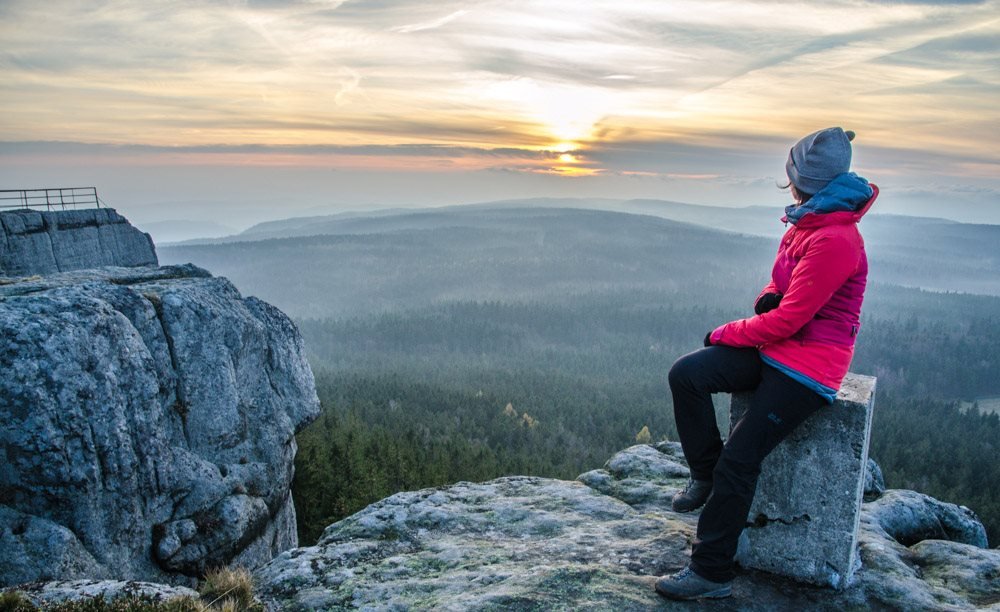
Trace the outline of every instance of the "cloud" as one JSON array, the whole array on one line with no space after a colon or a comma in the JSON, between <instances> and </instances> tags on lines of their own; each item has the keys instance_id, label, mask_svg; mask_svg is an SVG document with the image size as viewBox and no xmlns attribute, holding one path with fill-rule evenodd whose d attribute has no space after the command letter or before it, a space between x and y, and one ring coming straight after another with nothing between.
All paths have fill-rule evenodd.
<instances>
[{"instance_id":1,"label":"cloud","mask_svg":"<svg viewBox=\"0 0 1000 612\"><path fill-rule=\"evenodd\" d=\"M474 160L482 168L491 159L537 154L570 146L580 150L578 163L617 172L764 177L780 172L784 149L800 135L827 125L843 125L859 132L859 151L888 172L926 171L978 177L998 162L998 124L1000 1L974 3L807 1L794 4L765 0L595 1L547 0L445 0L433 3L398 0L316 1L259 0L198 2L99 0L92 2L9 0L0 4L0 141L62 140L147 145L161 154L331 156L361 160Z\"/></svg>"},{"instance_id":2,"label":"cloud","mask_svg":"<svg viewBox=\"0 0 1000 612\"><path fill-rule=\"evenodd\" d=\"M451 13L442 17L428 21L400 26L391 28L392 31L402 33L410 33L435 29L439 28L459 18L468 13L468 11L463 9Z\"/></svg>"},{"instance_id":3,"label":"cloud","mask_svg":"<svg viewBox=\"0 0 1000 612\"><path fill-rule=\"evenodd\" d=\"M553 150L541 150L504 147L484 148L426 144L396 145L270 145L254 144L232 145L202 145L158 146L130 144L119 145L99 143L89 143L58 141L19 141L15 142L0 142L0 155L83 154L105 155L109 154L136 155L191 153L206 154L263 154L397 156L420 157L451 157L514 158L548 160L556 159L563 153Z\"/></svg>"},{"instance_id":4,"label":"cloud","mask_svg":"<svg viewBox=\"0 0 1000 612\"><path fill-rule=\"evenodd\" d=\"M69 142L0 142L0 159L7 168L63 164L108 167L213 167L222 168L245 167L285 167L337 169L355 171L394 171L463 172L508 167L518 167L530 172L557 172L567 175L598 172L585 160L573 158L567 164L565 154L559 151L501 147L489 148L428 144L392 145L188 145L182 146L118 145Z\"/></svg>"}]
</instances>

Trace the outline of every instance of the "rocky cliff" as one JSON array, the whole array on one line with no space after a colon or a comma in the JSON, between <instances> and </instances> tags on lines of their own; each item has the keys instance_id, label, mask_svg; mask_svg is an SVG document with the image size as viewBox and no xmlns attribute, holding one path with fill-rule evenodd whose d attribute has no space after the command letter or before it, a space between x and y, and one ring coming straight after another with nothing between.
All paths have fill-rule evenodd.
<instances>
[{"instance_id":1,"label":"rocky cliff","mask_svg":"<svg viewBox=\"0 0 1000 612\"><path fill-rule=\"evenodd\" d=\"M43 274L113 265L118 266L140 266L158 264L154 246L149 235L139 231L113 209L99 208L61 211L16 210L0 212L0 276L24 276L34 274Z\"/></svg>"},{"instance_id":2,"label":"rocky cliff","mask_svg":"<svg viewBox=\"0 0 1000 612\"><path fill-rule=\"evenodd\" d=\"M653 592L654 577L685 566L698 516L669 511L669 498L683 485L688 473L678 443L666 443L656 446L638 445L615 455L604 468L583 474L576 482L527 477L508 477L484 483L466 483L393 495L329 527L316 546L288 550L257 572L262 598L274 608L285 610L341 609L526 610L648 610L695 606L666 601ZM710 607L721 610L958 610L983 608L1000 604L1000 551L986 549L985 531L972 511L910 491L889 490L881 493L876 469L863 507L860 543L862 566L851 585L840 591L805 585L762 572L743 571L737 579L732 599L713 601Z\"/></svg>"},{"instance_id":3,"label":"rocky cliff","mask_svg":"<svg viewBox=\"0 0 1000 612\"><path fill-rule=\"evenodd\" d=\"M0 466L0 585L50 579L119 578L174 583L190 582L206 568L231 563L256 567L297 544L294 508L290 494L296 431L318 414L318 399L295 325L277 309L252 297L244 299L228 281L189 265L162 267L109 267L0 281L0 435L5 455Z\"/></svg>"}]
</instances>

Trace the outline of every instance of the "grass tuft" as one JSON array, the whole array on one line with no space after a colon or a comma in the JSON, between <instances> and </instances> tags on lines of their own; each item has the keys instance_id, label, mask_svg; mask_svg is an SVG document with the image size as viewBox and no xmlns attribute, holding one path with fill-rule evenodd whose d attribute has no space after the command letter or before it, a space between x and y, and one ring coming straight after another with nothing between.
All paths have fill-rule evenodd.
<instances>
[{"instance_id":1,"label":"grass tuft","mask_svg":"<svg viewBox=\"0 0 1000 612\"><path fill-rule=\"evenodd\" d=\"M158 612L207 612L212 609L198 598L191 596L183 596L170 599L162 603L157 609Z\"/></svg>"},{"instance_id":2,"label":"grass tuft","mask_svg":"<svg viewBox=\"0 0 1000 612\"><path fill-rule=\"evenodd\" d=\"M0 612L32 612L37 609L27 597L22 593L18 591L7 591L0 594Z\"/></svg>"},{"instance_id":3,"label":"grass tuft","mask_svg":"<svg viewBox=\"0 0 1000 612\"><path fill-rule=\"evenodd\" d=\"M253 595L253 577L247 569L239 567L237 568L219 568L208 571L199 589L202 599L209 602L209 606L228 611L258 611L264 609Z\"/></svg>"}]
</instances>

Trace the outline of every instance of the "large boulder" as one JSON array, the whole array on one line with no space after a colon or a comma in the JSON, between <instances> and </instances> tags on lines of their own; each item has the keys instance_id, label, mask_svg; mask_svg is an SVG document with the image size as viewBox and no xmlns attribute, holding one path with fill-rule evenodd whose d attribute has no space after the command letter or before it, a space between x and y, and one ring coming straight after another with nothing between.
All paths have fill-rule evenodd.
<instances>
[{"instance_id":1,"label":"large boulder","mask_svg":"<svg viewBox=\"0 0 1000 612\"><path fill-rule=\"evenodd\" d=\"M255 568L297 543L294 508L290 494L296 431L317 416L319 407L313 380L296 327L277 309L252 297L244 299L228 281L190 265L165 267L107 268L62 273L0 284L0 438L6 455L0 465L0 586L35 580L86 578L134 579L184 584L209 567L237 563Z\"/></svg>"},{"instance_id":2,"label":"large boulder","mask_svg":"<svg viewBox=\"0 0 1000 612\"><path fill-rule=\"evenodd\" d=\"M578 476L579 481L600 492L617 498L640 510L670 507L672 497L683 489L690 475L689 468L685 465L679 443L661 443L658 447L643 444L635 445L617 453L600 469L592 470Z\"/></svg>"},{"instance_id":3,"label":"large boulder","mask_svg":"<svg viewBox=\"0 0 1000 612\"><path fill-rule=\"evenodd\" d=\"M870 522L870 529L880 528L891 538L907 546L927 540L945 540L968 544L985 549L988 543L985 528L974 512L966 507L940 501L922 493L908 490L888 490L867 505L866 519Z\"/></svg>"}]
</instances>

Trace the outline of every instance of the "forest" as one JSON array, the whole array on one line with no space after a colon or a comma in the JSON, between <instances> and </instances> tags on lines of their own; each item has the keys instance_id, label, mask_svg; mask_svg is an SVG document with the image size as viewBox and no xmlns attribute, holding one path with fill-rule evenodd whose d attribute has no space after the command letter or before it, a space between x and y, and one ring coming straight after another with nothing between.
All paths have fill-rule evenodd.
<instances>
[{"instance_id":1,"label":"forest","mask_svg":"<svg viewBox=\"0 0 1000 612\"><path fill-rule=\"evenodd\" d=\"M324 414L301 434L294 493L298 501L300 536L304 542L314 541L325 526L395 492L465 480L483 480L509 474L527 474L571 479L602 464L615 452L633 443L644 426L655 440L676 438L665 375L675 358L698 347L704 330L741 313L693 308L639 306L632 295L577 300L567 306L462 302L411 312L342 320L304 320L299 323L310 349ZM1000 465L995 459L1000 438L1000 416L960 407L958 400L997 392L990 372L1000 371L1000 318L952 320L904 315L897 318L868 318L852 370L879 376L871 455L880 463L890 488L909 488L973 508L988 526L992 543L1000 536L1000 500L992 483L1000 482ZM949 312L963 314L964 296L952 295ZM720 401L719 420L727 419L727 405ZM911 293L915 306L922 292Z\"/></svg>"},{"instance_id":2,"label":"forest","mask_svg":"<svg viewBox=\"0 0 1000 612\"><path fill-rule=\"evenodd\" d=\"M676 358L699 347L705 332L726 321L750 315L754 298L766 279L776 243L775 237L739 234L652 216L588 210L467 207L459 209L343 216L272 223L231 241L159 249L162 263L192 261L234 281L241 291L268 300L292 315L303 334L324 411L319 419L300 433L294 487L301 542L313 543L327 525L395 492L514 473L571 479L598 466L648 428L651 440L677 439L665 375ZM1000 541L999 415L979 409L975 399L1000 397L1000 297L1000 281L990 271L998 265L997 227L889 217L866 222L872 271L852 371L879 377L870 455L881 465L889 487L914 489L974 509L987 526L992 545ZM756 214L774 215L770 210L743 210L747 227L758 227ZM716 405L720 421L728 419L725 397ZM684 208L689 222L707 213Z\"/></svg>"}]
</instances>

